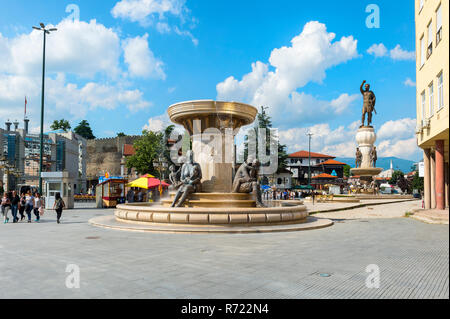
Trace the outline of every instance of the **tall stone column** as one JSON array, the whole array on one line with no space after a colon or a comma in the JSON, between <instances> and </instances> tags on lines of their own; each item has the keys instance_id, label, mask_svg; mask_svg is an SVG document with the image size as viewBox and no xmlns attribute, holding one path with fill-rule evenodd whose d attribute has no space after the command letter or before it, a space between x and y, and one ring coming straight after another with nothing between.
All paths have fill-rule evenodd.
<instances>
[{"instance_id":1,"label":"tall stone column","mask_svg":"<svg viewBox=\"0 0 450 319\"><path fill-rule=\"evenodd\" d=\"M435 155L435 181L436 203L436 208L439 210L443 210L445 207L444 188L444 140L437 140L435 143L436 148Z\"/></svg>"},{"instance_id":2,"label":"tall stone column","mask_svg":"<svg viewBox=\"0 0 450 319\"><path fill-rule=\"evenodd\" d=\"M431 158L430 163L431 161L430 174L430 185L431 207L429 208L434 209L436 208L436 190L435 186L436 182L435 177L436 170L435 159L435 154L433 153L431 153Z\"/></svg>"},{"instance_id":3,"label":"tall stone column","mask_svg":"<svg viewBox=\"0 0 450 319\"><path fill-rule=\"evenodd\" d=\"M445 207L449 208L449 163L444 163L444 167L445 183L445 196L444 194L445 200Z\"/></svg>"},{"instance_id":4,"label":"tall stone column","mask_svg":"<svg viewBox=\"0 0 450 319\"><path fill-rule=\"evenodd\" d=\"M431 162L430 164L431 158L430 149L425 149L423 150L424 160L424 209L430 209L431 207Z\"/></svg>"}]
</instances>

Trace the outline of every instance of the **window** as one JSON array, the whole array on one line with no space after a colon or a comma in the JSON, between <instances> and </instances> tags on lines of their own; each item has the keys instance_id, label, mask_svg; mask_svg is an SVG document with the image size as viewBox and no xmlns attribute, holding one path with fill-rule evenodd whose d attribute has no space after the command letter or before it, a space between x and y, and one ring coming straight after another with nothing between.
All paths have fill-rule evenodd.
<instances>
[{"instance_id":1,"label":"window","mask_svg":"<svg viewBox=\"0 0 450 319\"><path fill-rule=\"evenodd\" d=\"M422 122L425 118L426 120L426 99L425 92L424 90L421 94L422 117Z\"/></svg>"},{"instance_id":2,"label":"window","mask_svg":"<svg viewBox=\"0 0 450 319\"><path fill-rule=\"evenodd\" d=\"M441 72L438 76L437 78L438 92L437 91L438 97L438 104L437 102L438 109L441 109L444 105L444 94L443 89L444 91L443 84L443 72Z\"/></svg>"},{"instance_id":3,"label":"window","mask_svg":"<svg viewBox=\"0 0 450 319\"><path fill-rule=\"evenodd\" d=\"M427 28L428 37L427 50L427 59L431 56L433 47L432 45L433 41L433 33L432 22L430 22Z\"/></svg>"},{"instance_id":4,"label":"window","mask_svg":"<svg viewBox=\"0 0 450 319\"><path fill-rule=\"evenodd\" d=\"M442 39L442 7L440 4L436 12L436 46Z\"/></svg>"},{"instance_id":5,"label":"window","mask_svg":"<svg viewBox=\"0 0 450 319\"><path fill-rule=\"evenodd\" d=\"M434 112L434 100L433 83L432 81L428 88L429 92L429 117L433 116Z\"/></svg>"},{"instance_id":6,"label":"window","mask_svg":"<svg viewBox=\"0 0 450 319\"><path fill-rule=\"evenodd\" d=\"M425 40L423 35L422 38L420 40L420 47L421 53L420 62L420 66L423 66L425 62L425 53L426 55L425 46Z\"/></svg>"}]
</instances>

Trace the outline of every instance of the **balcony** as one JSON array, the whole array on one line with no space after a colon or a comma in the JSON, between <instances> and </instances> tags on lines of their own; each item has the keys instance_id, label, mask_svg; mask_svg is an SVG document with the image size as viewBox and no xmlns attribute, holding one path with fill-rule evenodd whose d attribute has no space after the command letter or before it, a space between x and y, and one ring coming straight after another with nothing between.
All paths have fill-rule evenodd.
<instances>
[{"instance_id":1,"label":"balcony","mask_svg":"<svg viewBox=\"0 0 450 319\"><path fill-rule=\"evenodd\" d=\"M422 126L418 124L416 127L415 132L417 134L421 134L423 130Z\"/></svg>"},{"instance_id":2,"label":"balcony","mask_svg":"<svg viewBox=\"0 0 450 319\"><path fill-rule=\"evenodd\" d=\"M430 119L422 119L422 129L429 128L430 128Z\"/></svg>"}]
</instances>

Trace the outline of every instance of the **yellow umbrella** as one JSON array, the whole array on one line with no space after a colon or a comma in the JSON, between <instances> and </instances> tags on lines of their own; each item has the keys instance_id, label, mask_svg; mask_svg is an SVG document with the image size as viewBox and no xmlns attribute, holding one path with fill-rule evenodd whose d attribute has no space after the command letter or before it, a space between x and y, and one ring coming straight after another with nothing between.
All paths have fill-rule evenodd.
<instances>
[{"instance_id":1,"label":"yellow umbrella","mask_svg":"<svg viewBox=\"0 0 450 319\"><path fill-rule=\"evenodd\" d=\"M148 178L154 178L154 176L150 174L147 174L131 182L126 185L128 187L136 187L146 189L148 189Z\"/></svg>"}]
</instances>

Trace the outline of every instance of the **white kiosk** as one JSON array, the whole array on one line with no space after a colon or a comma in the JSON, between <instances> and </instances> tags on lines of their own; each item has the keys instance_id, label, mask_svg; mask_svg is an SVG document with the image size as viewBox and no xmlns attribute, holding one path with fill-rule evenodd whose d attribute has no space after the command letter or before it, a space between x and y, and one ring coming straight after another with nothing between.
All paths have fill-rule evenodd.
<instances>
[{"instance_id":1,"label":"white kiosk","mask_svg":"<svg viewBox=\"0 0 450 319\"><path fill-rule=\"evenodd\" d=\"M45 209L52 209L55 201L55 195L59 192L66 205L66 208L74 208L74 196L72 188L73 186L73 181L69 177L69 172L65 171L61 172L42 172L41 174L43 181L45 184Z\"/></svg>"}]
</instances>

